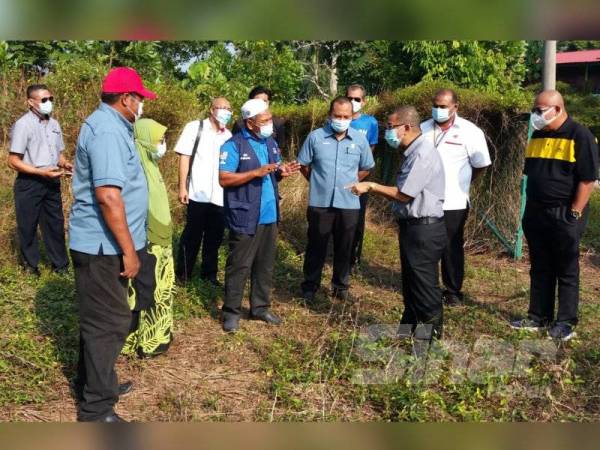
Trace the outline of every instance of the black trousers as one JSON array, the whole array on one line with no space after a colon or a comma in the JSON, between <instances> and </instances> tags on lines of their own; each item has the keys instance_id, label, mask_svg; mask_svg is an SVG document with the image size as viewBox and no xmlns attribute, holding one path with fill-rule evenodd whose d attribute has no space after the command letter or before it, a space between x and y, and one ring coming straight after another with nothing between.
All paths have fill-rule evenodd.
<instances>
[{"instance_id":1,"label":"black trousers","mask_svg":"<svg viewBox=\"0 0 600 450\"><path fill-rule=\"evenodd\" d=\"M176 274L177 278L186 280L191 278L194 267L201 245L202 249L201 279L216 280L218 269L218 251L223 239L225 225L223 207L208 203L195 202L190 199L187 210L186 224L181 236L176 267Z\"/></svg>"},{"instance_id":2,"label":"black trousers","mask_svg":"<svg viewBox=\"0 0 600 450\"><path fill-rule=\"evenodd\" d=\"M450 210L444 211L444 218L448 239L448 244L443 253L441 262L442 276L442 280L445 287L445 293L456 295L462 297L462 288L464 277L464 266L465 262L464 249L464 228L467 220L469 208L458 210Z\"/></svg>"},{"instance_id":3,"label":"black trousers","mask_svg":"<svg viewBox=\"0 0 600 450\"><path fill-rule=\"evenodd\" d=\"M224 304L222 308L224 319L231 316L239 316L241 312L241 306L246 283L249 275L251 284L250 293L250 313L256 315L262 313L270 307L270 296L273 280L273 272L275 260L278 229L277 223L265 225L258 225L254 235L243 234L229 230L229 252L226 265L225 278Z\"/></svg>"},{"instance_id":4,"label":"black trousers","mask_svg":"<svg viewBox=\"0 0 600 450\"><path fill-rule=\"evenodd\" d=\"M359 196L360 204L359 216L354 240L352 247L351 262L351 266L353 266L361 263L362 249L363 244L364 234L366 219L366 212L368 201L368 192Z\"/></svg>"},{"instance_id":5,"label":"black trousers","mask_svg":"<svg viewBox=\"0 0 600 450\"><path fill-rule=\"evenodd\" d=\"M82 391L82 400L79 406L79 421L91 421L101 419L111 413L118 400L118 380L114 367L125 341L130 328L132 315L128 303L128 281L118 275L123 269L122 257L118 255L91 255L71 250L75 274L76 294L79 306L80 336L80 351L76 384ZM139 257L143 257L144 249L137 252Z\"/></svg>"},{"instance_id":6,"label":"black trousers","mask_svg":"<svg viewBox=\"0 0 600 450\"><path fill-rule=\"evenodd\" d=\"M334 255L332 285L334 289L345 290L349 288L352 248L360 213L359 209L348 209L330 208L308 207L307 213L308 227L308 239L303 267L304 281L301 287L304 292L316 292L320 286L323 268L327 253L327 248L330 236L333 236Z\"/></svg>"},{"instance_id":7,"label":"black trousers","mask_svg":"<svg viewBox=\"0 0 600 450\"><path fill-rule=\"evenodd\" d=\"M523 219L523 228L528 243L530 262L530 302L528 315L530 319L546 323L553 322L557 285L558 287L558 309L556 321L576 325L578 320L579 286L579 244L587 223L589 208L585 208L582 218L574 223L568 221L566 215L571 206L561 206L550 208L544 208L528 202Z\"/></svg>"},{"instance_id":8,"label":"black trousers","mask_svg":"<svg viewBox=\"0 0 600 450\"><path fill-rule=\"evenodd\" d=\"M443 316L443 310L441 292L439 285L439 265L447 240L446 225L442 222L431 224L410 224L400 221L399 226L399 235L402 281L402 289L404 304L404 309L401 323L414 325L419 324L431 324L438 337L442 336Z\"/></svg>"},{"instance_id":9,"label":"black trousers","mask_svg":"<svg viewBox=\"0 0 600 450\"><path fill-rule=\"evenodd\" d=\"M24 263L33 268L37 268L40 258L37 235L37 229L39 224L48 256L53 268L60 269L68 266L68 260L65 242L64 221L60 181L56 180L47 180L42 177L19 174L14 182L14 194L16 214L17 230L21 255Z\"/></svg>"}]
</instances>

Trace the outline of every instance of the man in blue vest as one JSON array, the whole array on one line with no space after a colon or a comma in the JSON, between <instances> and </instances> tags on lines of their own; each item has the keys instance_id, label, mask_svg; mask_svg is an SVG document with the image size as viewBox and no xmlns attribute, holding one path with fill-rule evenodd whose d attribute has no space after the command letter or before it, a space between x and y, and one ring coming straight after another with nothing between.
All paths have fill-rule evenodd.
<instances>
[{"instance_id":1,"label":"man in blue vest","mask_svg":"<svg viewBox=\"0 0 600 450\"><path fill-rule=\"evenodd\" d=\"M276 325L281 324L281 319L270 311L270 296L279 218L278 181L299 171L299 165L295 162L282 165L280 150L273 136L273 121L267 103L260 99L250 99L241 108L244 127L221 147L219 182L224 189L224 203L226 223L229 229L229 253L226 265L225 280L225 295L223 308L223 329L227 332L238 331L244 288L249 275L251 280L250 301L250 318Z\"/></svg>"}]
</instances>

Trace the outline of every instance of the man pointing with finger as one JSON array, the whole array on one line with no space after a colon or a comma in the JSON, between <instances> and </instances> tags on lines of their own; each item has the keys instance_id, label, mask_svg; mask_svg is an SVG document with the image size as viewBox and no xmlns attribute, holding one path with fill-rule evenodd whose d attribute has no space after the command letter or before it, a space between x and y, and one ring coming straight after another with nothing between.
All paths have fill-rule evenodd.
<instances>
[{"instance_id":1,"label":"man pointing with finger","mask_svg":"<svg viewBox=\"0 0 600 450\"><path fill-rule=\"evenodd\" d=\"M300 166L296 163L282 164L279 147L273 137L273 121L267 103L259 99L250 99L241 108L245 127L222 146L219 181L224 190L225 219L229 230L229 253L226 265L223 313L223 329L227 332L236 332L239 327L242 300L247 279L251 278L250 301L250 318L278 326L282 320L270 311L270 294L275 256L279 217L278 180L298 172Z\"/></svg>"},{"instance_id":2,"label":"man pointing with finger","mask_svg":"<svg viewBox=\"0 0 600 450\"><path fill-rule=\"evenodd\" d=\"M130 68L120 67L111 70L103 81L100 107L87 118L81 128L77 144L73 185L73 202L70 219L70 248L75 271L76 293L79 305L80 327L80 352L78 372L75 388L80 399L79 421L123 422L114 410L119 394L119 387L114 365L123 347L131 322L131 312L128 302L128 280L136 276L140 267L139 254L144 251L146 243L146 223L148 199L147 183L133 138L133 123L141 116L144 98L153 99L157 96L145 88L137 72Z\"/></svg>"}]
</instances>

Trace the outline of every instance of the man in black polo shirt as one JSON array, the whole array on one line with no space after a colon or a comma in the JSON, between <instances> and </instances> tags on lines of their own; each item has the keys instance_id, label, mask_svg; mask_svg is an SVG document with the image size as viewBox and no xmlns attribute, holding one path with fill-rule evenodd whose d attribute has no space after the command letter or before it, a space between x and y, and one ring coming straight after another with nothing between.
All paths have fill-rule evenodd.
<instances>
[{"instance_id":1,"label":"man in black polo shirt","mask_svg":"<svg viewBox=\"0 0 600 450\"><path fill-rule=\"evenodd\" d=\"M562 96L556 91L544 91L537 95L532 111L531 122L535 131L527 148L524 173L528 176L527 193L527 204L523 220L523 227L528 244L531 265L530 276L531 280L528 318L511 322L512 328L532 330L540 330L549 325L548 333L551 338L567 341L576 335L573 329L578 320L579 284L579 243L587 222L588 214L588 202L598 175L598 148L596 140L588 129L572 120L566 113ZM554 309L557 284L558 288L558 311L555 320Z\"/></svg>"}]
</instances>

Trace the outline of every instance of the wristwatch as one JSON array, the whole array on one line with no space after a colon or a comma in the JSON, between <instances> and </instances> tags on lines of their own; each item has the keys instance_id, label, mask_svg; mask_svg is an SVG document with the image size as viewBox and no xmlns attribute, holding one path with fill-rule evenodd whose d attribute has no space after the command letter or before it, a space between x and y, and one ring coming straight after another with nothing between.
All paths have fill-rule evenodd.
<instances>
[{"instance_id":1,"label":"wristwatch","mask_svg":"<svg viewBox=\"0 0 600 450\"><path fill-rule=\"evenodd\" d=\"M375 183L371 182L370 182L368 186L370 187L368 188L367 192L369 192L375 187Z\"/></svg>"},{"instance_id":2,"label":"wristwatch","mask_svg":"<svg viewBox=\"0 0 600 450\"><path fill-rule=\"evenodd\" d=\"M580 219L582 215L581 211L575 209L571 209L570 212L570 216L576 220L578 220Z\"/></svg>"}]
</instances>

